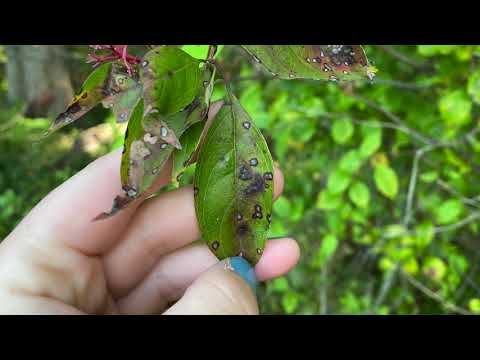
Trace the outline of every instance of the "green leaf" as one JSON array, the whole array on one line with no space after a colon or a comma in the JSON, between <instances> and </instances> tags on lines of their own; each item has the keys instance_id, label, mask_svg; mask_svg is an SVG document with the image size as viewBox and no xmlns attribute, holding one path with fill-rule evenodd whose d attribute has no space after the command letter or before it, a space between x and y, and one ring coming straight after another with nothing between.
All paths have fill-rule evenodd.
<instances>
[{"instance_id":1,"label":"green leaf","mask_svg":"<svg viewBox=\"0 0 480 360\"><path fill-rule=\"evenodd\" d=\"M202 77L204 80L204 92L200 97L198 102L199 106L190 117L191 121L186 124L187 130L180 140L183 148L175 150L173 157L174 161L172 176L173 181L178 185L178 178L188 167L196 162L200 148L204 140L206 134L214 118L214 114L207 113L208 110L216 111L223 106L223 101L217 102L210 107L210 103L213 90L213 84L216 70L210 71L209 67L205 67ZM206 122L195 123L204 120L206 114L209 116Z\"/></svg>"},{"instance_id":2,"label":"green leaf","mask_svg":"<svg viewBox=\"0 0 480 360\"><path fill-rule=\"evenodd\" d=\"M480 299L478 298L474 298L469 301L468 306L470 311L475 314L480 314Z\"/></svg>"},{"instance_id":3,"label":"green leaf","mask_svg":"<svg viewBox=\"0 0 480 360\"><path fill-rule=\"evenodd\" d=\"M377 188L382 194L388 198L393 200L396 196L398 192L398 180L397 176L395 172L392 168L387 165L383 164L379 164L379 165L375 167L374 174L374 178Z\"/></svg>"},{"instance_id":4,"label":"green leaf","mask_svg":"<svg viewBox=\"0 0 480 360\"><path fill-rule=\"evenodd\" d=\"M370 198L370 192L368 186L363 183L364 182L357 181L350 187L349 192L349 197L352 202L358 207L363 208L367 208L369 204Z\"/></svg>"},{"instance_id":5,"label":"green leaf","mask_svg":"<svg viewBox=\"0 0 480 360\"><path fill-rule=\"evenodd\" d=\"M208 55L209 45L183 45L181 49L188 54L193 57L197 59L201 59L203 60L207 59ZM220 54L224 47L224 45L218 45L217 51L215 55L216 59Z\"/></svg>"},{"instance_id":6,"label":"green leaf","mask_svg":"<svg viewBox=\"0 0 480 360\"><path fill-rule=\"evenodd\" d=\"M312 265L316 267L320 267L324 265L330 258L335 252L338 246L338 240L336 236L332 234L328 234L323 238L320 246L316 252L314 258Z\"/></svg>"},{"instance_id":7,"label":"green leaf","mask_svg":"<svg viewBox=\"0 0 480 360\"><path fill-rule=\"evenodd\" d=\"M161 115L166 116L176 113L183 109L192 102L197 94L201 84L201 77L200 60L194 58L176 47L160 46L148 52L142 60L140 72L144 90L145 106L146 112L153 108L157 110Z\"/></svg>"},{"instance_id":8,"label":"green leaf","mask_svg":"<svg viewBox=\"0 0 480 360\"><path fill-rule=\"evenodd\" d=\"M350 174L352 174L358 171L362 165L363 163L363 159L359 151L357 150L350 150L340 159L339 164L339 168L344 171Z\"/></svg>"},{"instance_id":9,"label":"green leaf","mask_svg":"<svg viewBox=\"0 0 480 360\"><path fill-rule=\"evenodd\" d=\"M179 179L184 171L189 165L188 161L190 160L195 151L200 140L201 135L205 125L202 121L190 127L182 136L180 140L182 147L181 149L175 149L173 156L173 160L172 181L178 185Z\"/></svg>"},{"instance_id":10,"label":"green leaf","mask_svg":"<svg viewBox=\"0 0 480 360\"><path fill-rule=\"evenodd\" d=\"M272 287L275 291L280 292L284 292L288 290L289 289L289 285L287 279L284 277L280 277L278 278L273 280L271 284Z\"/></svg>"},{"instance_id":11,"label":"green leaf","mask_svg":"<svg viewBox=\"0 0 480 360\"><path fill-rule=\"evenodd\" d=\"M360 154L363 158L367 158L374 154L380 147L382 143L382 133L381 128L375 127L370 127L364 126L364 137L359 149Z\"/></svg>"},{"instance_id":12,"label":"green leaf","mask_svg":"<svg viewBox=\"0 0 480 360\"><path fill-rule=\"evenodd\" d=\"M202 235L215 255L220 259L235 256L240 254L253 264L257 263L262 254L271 219L273 200L273 162L266 141L249 116L234 96L229 92L225 104L217 115L206 136L205 141L201 147L196 169L194 184L196 193L195 200L196 213Z\"/></svg>"},{"instance_id":13,"label":"green leaf","mask_svg":"<svg viewBox=\"0 0 480 360\"><path fill-rule=\"evenodd\" d=\"M417 274L419 269L418 261L413 257L411 257L406 260L402 262L402 267L403 271L404 271L410 275L413 276Z\"/></svg>"},{"instance_id":14,"label":"green leaf","mask_svg":"<svg viewBox=\"0 0 480 360\"><path fill-rule=\"evenodd\" d=\"M346 190L350 183L351 179L351 175L346 172L342 171L343 170L336 169L329 175L328 180L327 187L328 191L332 194L340 194Z\"/></svg>"},{"instance_id":15,"label":"green leaf","mask_svg":"<svg viewBox=\"0 0 480 360\"><path fill-rule=\"evenodd\" d=\"M478 70L471 74L468 81L468 85L467 89L468 93L471 97L475 103L480 104L480 70Z\"/></svg>"},{"instance_id":16,"label":"green leaf","mask_svg":"<svg viewBox=\"0 0 480 360\"><path fill-rule=\"evenodd\" d=\"M277 200L274 205L274 208L275 214L282 218L289 218L292 212L292 207L289 201L284 196L280 196Z\"/></svg>"},{"instance_id":17,"label":"green leaf","mask_svg":"<svg viewBox=\"0 0 480 360\"><path fill-rule=\"evenodd\" d=\"M458 220L463 213L464 207L461 201L457 199L451 199L446 201L437 208L435 212L436 222L439 224L444 225L452 223Z\"/></svg>"},{"instance_id":18,"label":"green leaf","mask_svg":"<svg viewBox=\"0 0 480 360\"><path fill-rule=\"evenodd\" d=\"M386 238L397 238L402 236L406 234L407 230L404 225L398 224L392 224L385 226L383 229L383 236Z\"/></svg>"},{"instance_id":19,"label":"green leaf","mask_svg":"<svg viewBox=\"0 0 480 360\"><path fill-rule=\"evenodd\" d=\"M104 85L112 69L112 63L106 63L93 70L92 72L87 78L82 85L81 92L86 92L91 91L96 89L100 86Z\"/></svg>"},{"instance_id":20,"label":"green leaf","mask_svg":"<svg viewBox=\"0 0 480 360\"><path fill-rule=\"evenodd\" d=\"M363 49L360 45L243 45L244 49L253 56L256 61L260 63L271 73L278 78L287 80L296 79L331 80L335 81L340 80L353 80L367 78L373 79L374 74L376 70L369 65Z\"/></svg>"},{"instance_id":21,"label":"green leaf","mask_svg":"<svg viewBox=\"0 0 480 360\"><path fill-rule=\"evenodd\" d=\"M299 295L292 291L290 291L283 295L282 300L282 305L284 309L287 314L293 314L298 307L300 302L300 298Z\"/></svg>"},{"instance_id":22,"label":"green leaf","mask_svg":"<svg viewBox=\"0 0 480 360\"><path fill-rule=\"evenodd\" d=\"M453 128L462 126L470 123L472 119L471 114L472 107L472 103L465 92L461 90L455 90L444 95L439 101L439 106L440 114L442 118L448 126Z\"/></svg>"},{"instance_id":23,"label":"green leaf","mask_svg":"<svg viewBox=\"0 0 480 360\"><path fill-rule=\"evenodd\" d=\"M348 142L352 136L354 132L354 127L350 119L339 119L334 121L331 130L331 134L334 141L339 144L344 144Z\"/></svg>"},{"instance_id":24,"label":"green leaf","mask_svg":"<svg viewBox=\"0 0 480 360\"><path fill-rule=\"evenodd\" d=\"M334 210L338 208L341 204L342 202L342 198L340 194L333 194L328 191L324 190L319 193L317 200L316 206L318 209L325 210Z\"/></svg>"},{"instance_id":25,"label":"green leaf","mask_svg":"<svg viewBox=\"0 0 480 360\"><path fill-rule=\"evenodd\" d=\"M431 243L435 236L434 227L433 223L432 223L428 221L420 224L415 227L415 241L417 246L421 248L424 248L431 244Z\"/></svg>"},{"instance_id":26,"label":"green leaf","mask_svg":"<svg viewBox=\"0 0 480 360\"><path fill-rule=\"evenodd\" d=\"M422 173L420 176L420 180L427 183L431 183L437 180L438 178L438 172L436 171L427 171L429 172Z\"/></svg>"},{"instance_id":27,"label":"green leaf","mask_svg":"<svg viewBox=\"0 0 480 360\"><path fill-rule=\"evenodd\" d=\"M437 55L447 55L451 53L457 49L459 45L417 45L419 53L424 56L429 57Z\"/></svg>"}]
</instances>

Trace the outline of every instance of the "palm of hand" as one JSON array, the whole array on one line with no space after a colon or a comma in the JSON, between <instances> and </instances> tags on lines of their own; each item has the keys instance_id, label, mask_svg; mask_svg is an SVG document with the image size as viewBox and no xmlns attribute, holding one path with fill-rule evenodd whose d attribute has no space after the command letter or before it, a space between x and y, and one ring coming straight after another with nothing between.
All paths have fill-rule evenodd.
<instances>
[{"instance_id":1,"label":"palm of hand","mask_svg":"<svg viewBox=\"0 0 480 360\"><path fill-rule=\"evenodd\" d=\"M193 188L187 187L144 201L138 201L130 208L110 219L92 223L91 219L106 209L114 196L120 192L118 168L121 154L117 151L96 161L54 191L41 202L0 245L0 313L63 314L159 314L168 309L167 313L250 313L253 308L245 309L245 296L256 304L246 283L236 286L238 294L225 284L232 281L220 267L214 268L218 261L204 245L192 244L199 236L193 203ZM298 245L292 239L282 239L268 242L262 259L255 268L259 280L265 280L285 274L297 261L299 256ZM151 190L168 183L171 169L167 166ZM279 197L283 184L282 175L277 169L275 179L275 196ZM204 272L213 266L208 279L209 287L197 285ZM184 295L187 289L198 293L193 303ZM231 301L232 295L244 300ZM236 301L239 309L231 308ZM224 303L231 304L227 311Z\"/></svg>"}]
</instances>

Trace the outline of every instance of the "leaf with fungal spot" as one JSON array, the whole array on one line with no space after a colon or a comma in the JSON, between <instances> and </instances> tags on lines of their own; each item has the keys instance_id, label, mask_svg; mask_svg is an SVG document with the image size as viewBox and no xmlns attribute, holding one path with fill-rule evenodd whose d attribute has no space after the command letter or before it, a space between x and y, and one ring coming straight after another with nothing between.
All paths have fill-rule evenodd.
<instances>
[{"instance_id":1,"label":"leaf with fungal spot","mask_svg":"<svg viewBox=\"0 0 480 360\"><path fill-rule=\"evenodd\" d=\"M365 78L373 79L376 69L370 65L362 47L359 45L241 45L245 50L254 57L255 60L260 63L271 73L275 76L281 79L303 79L343 81L355 80Z\"/></svg>"},{"instance_id":2,"label":"leaf with fungal spot","mask_svg":"<svg viewBox=\"0 0 480 360\"><path fill-rule=\"evenodd\" d=\"M183 149L178 139L193 125L205 119L207 113L203 102L199 100L193 102L184 110L169 116L163 116L154 109L145 114L145 105L142 97L135 107L126 131L121 166L121 175L122 187L125 192L125 196L120 196L115 199L111 210L98 216L95 220L105 219L114 215L119 211L127 207L133 201L146 192L151 186L175 149Z\"/></svg>"},{"instance_id":3,"label":"leaf with fungal spot","mask_svg":"<svg viewBox=\"0 0 480 360\"><path fill-rule=\"evenodd\" d=\"M140 64L141 69L140 74L143 87L143 91L145 102L145 110L155 108L161 115L166 116L176 113L183 109L193 101L197 95L201 80L201 75L200 60L194 58L176 47L162 46L153 49L144 56Z\"/></svg>"},{"instance_id":4,"label":"leaf with fungal spot","mask_svg":"<svg viewBox=\"0 0 480 360\"><path fill-rule=\"evenodd\" d=\"M142 87L137 75L135 78L129 76L126 69L118 64L114 63L112 66L112 72L109 80L110 82L108 87L110 95L102 101L104 107L111 108L116 118L118 123L123 123L128 122L133 112L133 109L142 95Z\"/></svg>"},{"instance_id":5,"label":"leaf with fungal spot","mask_svg":"<svg viewBox=\"0 0 480 360\"><path fill-rule=\"evenodd\" d=\"M75 121L82 117L100 103L104 104L104 107L112 109L117 118L118 122L126 122L130 118L133 108L141 97L142 89L139 83L138 77L129 77L123 64L117 63L105 63L94 70L84 83L79 94L72 101L65 112L61 113L54 121L51 127L45 135L46 136Z\"/></svg>"},{"instance_id":6,"label":"leaf with fungal spot","mask_svg":"<svg viewBox=\"0 0 480 360\"><path fill-rule=\"evenodd\" d=\"M65 112L61 113L53 122L50 128L45 135L46 136L75 121L87 113L109 95L106 92L110 72L111 68L111 64L107 63L99 67L93 71L83 84L80 92L71 102L68 106Z\"/></svg>"},{"instance_id":7,"label":"leaf with fungal spot","mask_svg":"<svg viewBox=\"0 0 480 360\"><path fill-rule=\"evenodd\" d=\"M213 253L220 259L240 255L253 264L257 263L263 253L265 242L271 219L273 196L273 162L265 140L260 132L234 95L229 92L225 102L208 131L200 151L195 173L195 205L197 217L202 234Z\"/></svg>"}]
</instances>

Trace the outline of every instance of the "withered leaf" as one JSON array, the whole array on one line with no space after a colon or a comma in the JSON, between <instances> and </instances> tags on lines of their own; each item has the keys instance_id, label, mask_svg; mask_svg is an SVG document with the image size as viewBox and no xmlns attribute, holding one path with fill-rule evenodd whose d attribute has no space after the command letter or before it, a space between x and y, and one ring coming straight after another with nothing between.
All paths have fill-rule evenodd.
<instances>
[{"instance_id":1,"label":"withered leaf","mask_svg":"<svg viewBox=\"0 0 480 360\"><path fill-rule=\"evenodd\" d=\"M79 94L73 99L64 112L57 116L47 133L44 135L46 136L75 121L87 113L109 95L108 91L109 77L112 66L112 64L106 63L94 70L83 84Z\"/></svg>"}]
</instances>

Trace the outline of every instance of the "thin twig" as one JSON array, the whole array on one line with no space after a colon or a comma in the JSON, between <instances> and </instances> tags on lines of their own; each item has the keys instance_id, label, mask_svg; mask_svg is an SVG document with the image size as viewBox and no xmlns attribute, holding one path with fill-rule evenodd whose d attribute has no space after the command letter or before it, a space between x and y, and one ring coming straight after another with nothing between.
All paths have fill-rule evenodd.
<instances>
[{"instance_id":1,"label":"thin twig","mask_svg":"<svg viewBox=\"0 0 480 360\"><path fill-rule=\"evenodd\" d=\"M379 48L393 57L400 61L416 68L421 68L425 67L425 64L423 64L415 60L396 50L390 46L386 45L378 45Z\"/></svg>"},{"instance_id":2,"label":"thin twig","mask_svg":"<svg viewBox=\"0 0 480 360\"><path fill-rule=\"evenodd\" d=\"M475 211L465 218L453 224L443 226L439 226L435 227L431 230L434 234L438 234L456 230L475 221L480 219L480 211ZM389 236L383 234L380 238L385 239L395 238L403 236L425 236L430 232L424 231L406 230L406 231Z\"/></svg>"},{"instance_id":3,"label":"thin twig","mask_svg":"<svg viewBox=\"0 0 480 360\"><path fill-rule=\"evenodd\" d=\"M357 100L378 111L385 115L390 120L398 125L400 125L404 126L404 122L397 116L391 112L379 105L373 101L360 95L352 94L350 96Z\"/></svg>"},{"instance_id":4,"label":"thin twig","mask_svg":"<svg viewBox=\"0 0 480 360\"><path fill-rule=\"evenodd\" d=\"M456 190L452 188L449 184L440 179L436 179L436 184L443 189L453 195L457 197L465 204L472 206L476 208L480 208L480 203L474 199L466 197L461 194Z\"/></svg>"},{"instance_id":5,"label":"thin twig","mask_svg":"<svg viewBox=\"0 0 480 360\"><path fill-rule=\"evenodd\" d=\"M397 264L394 269L393 269L388 273L383 282L377 297L374 304L374 308L377 309L382 305L387 296L395 282L397 277L399 266L399 264Z\"/></svg>"},{"instance_id":6,"label":"thin twig","mask_svg":"<svg viewBox=\"0 0 480 360\"><path fill-rule=\"evenodd\" d=\"M328 314L328 262L322 267L321 274L322 278L322 282L320 288L320 315L324 315Z\"/></svg>"},{"instance_id":7,"label":"thin twig","mask_svg":"<svg viewBox=\"0 0 480 360\"><path fill-rule=\"evenodd\" d=\"M408 282L427 296L441 304L445 308L450 310L453 312L463 315L473 315L468 311L459 307L452 303L446 300L438 294L434 292L417 280L405 272L401 271L402 276L406 278Z\"/></svg>"},{"instance_id":8,"label":"thin twig","mask_svg":"<svg viewBox=\"0 0 480 360\"><path fill-rule=\"evenodd\" d=\"M373 85L377 84L380 85L387 85L398 88L407 90L420 91L428 89L432 87L432 85L427 85L429 84L422 85L396 80L386 79L376 78L373 80ZM371 81L364 81L367 83L372 83Z\"/></svg>"},{"instance_id":9,"label":"thin twig","mask_svg":"<svg viewBox=\"0 0 480 360\"><path fill-rule=\"evenodd\" d=\"M419 162L422 156L429 151L433 150L434 146L428 146L421 149L417 150L414 157L407 195L404 219L403 220L403 224L407 227L411 219L413 210L413 200L415 192L417 182Z\"/></svg>"},{"instance_id":10,"label":"thin twig","mask_svg":"<svg viewBox=\"0 0 480 360\"><path fill-rule=\"evenodd\" d=\"M435 227L433 231L436 234L450 231L455 230L471 223L479 219L480 219L480 211L477 211L470 214L470 215L463 219L453 224L437 227Z\"/></svg>"}]
</instances>

